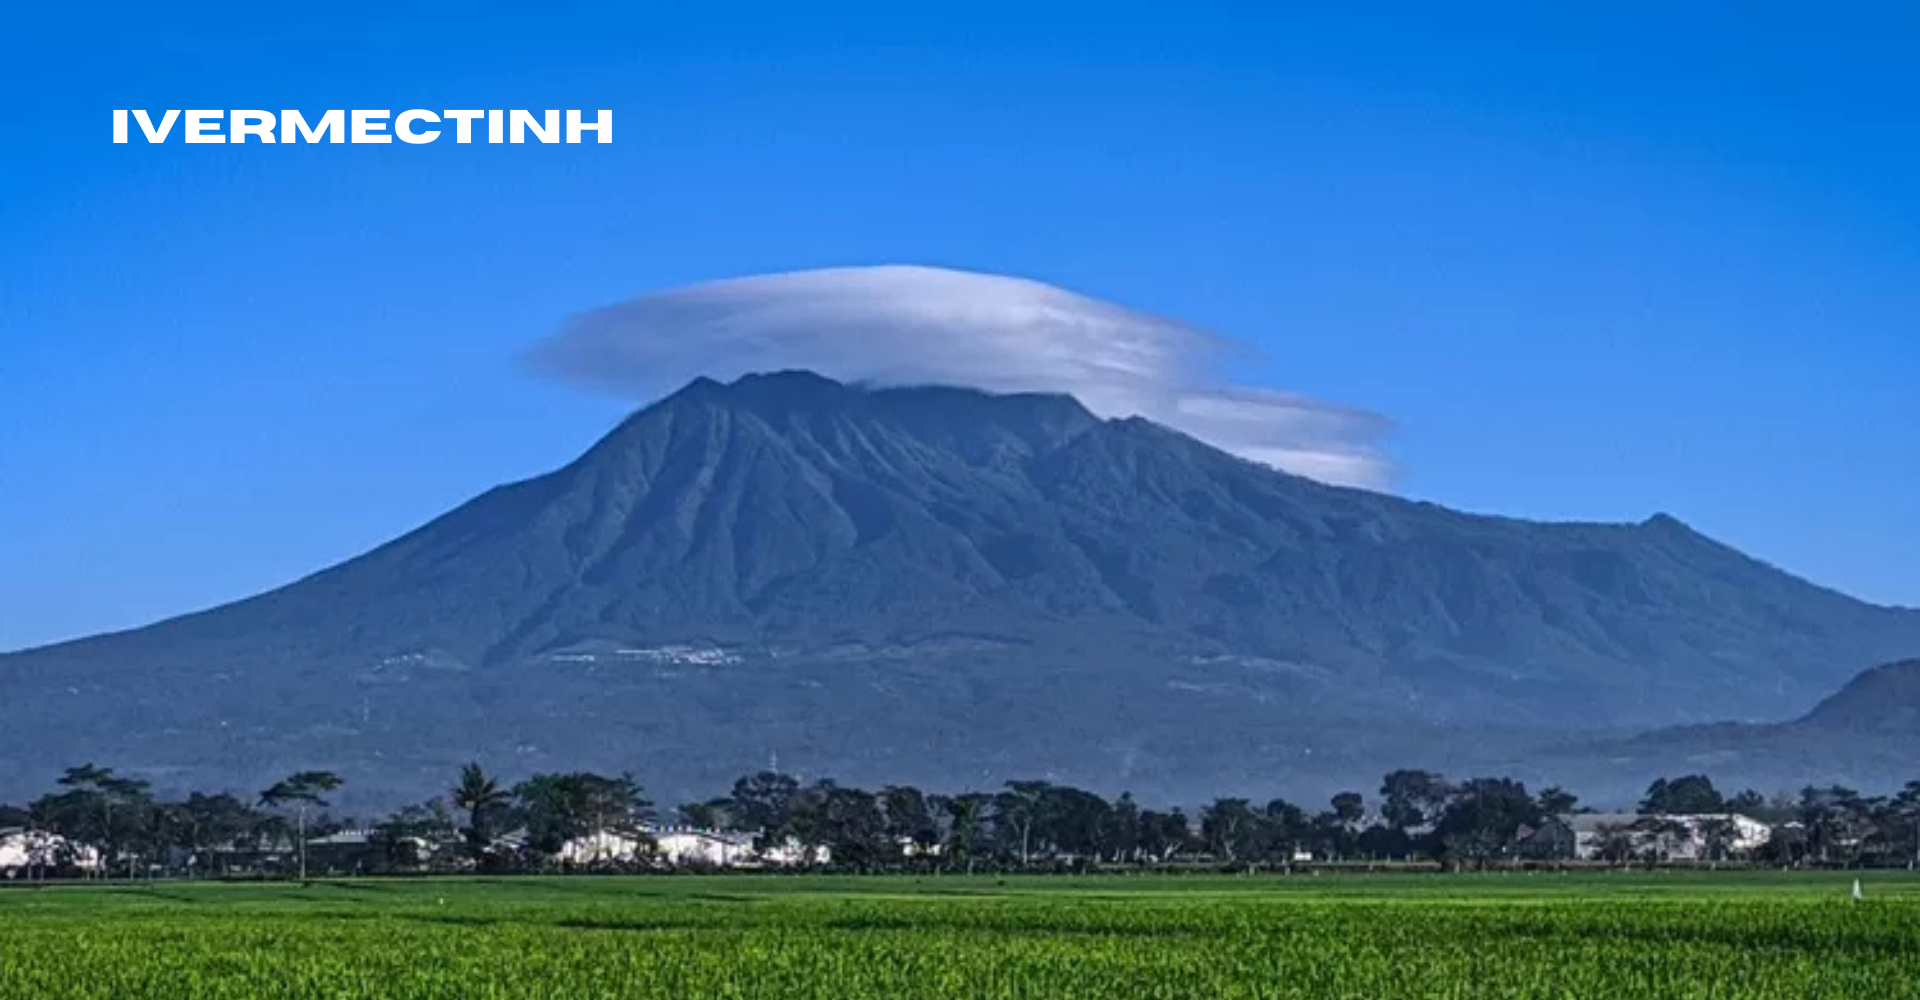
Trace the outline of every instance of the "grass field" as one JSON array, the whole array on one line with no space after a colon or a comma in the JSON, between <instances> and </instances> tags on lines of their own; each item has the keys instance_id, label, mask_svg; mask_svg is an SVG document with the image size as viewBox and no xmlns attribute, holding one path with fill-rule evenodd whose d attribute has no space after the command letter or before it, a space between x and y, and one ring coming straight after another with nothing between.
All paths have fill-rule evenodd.
<instances>
[{"instance_id":1,"label":"grass field","mask_svg":"<svg viewBox=\"0 0 1920 1000\"><path fill-rule=\"evenodd\" d=\"M210 998L811 998L1396 998L1729 998L1920 998L1920 880L1904 874L1867 873L1865 902L1848 900L1852 875L1706 874L1681 875L971 878L693 877L321 882L303 887L169 884L0 890L0 998L115 1000Z\"/></svg>"}]
</instances>

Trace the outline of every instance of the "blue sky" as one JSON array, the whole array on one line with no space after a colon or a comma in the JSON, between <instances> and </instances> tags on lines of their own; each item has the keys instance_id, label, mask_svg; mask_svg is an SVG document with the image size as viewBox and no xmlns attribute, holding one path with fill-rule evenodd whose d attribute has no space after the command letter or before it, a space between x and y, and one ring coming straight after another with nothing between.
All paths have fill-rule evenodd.
<instances>
[{"instance_id":1,"label":"blue sky","mask_svg":"<svg viewBox=\"0 0 1920 1000\"><path fill-rule=\"evenodd\" d=\"M1920 17L1891 8L1569 5L1322 5L1330 9L845 5L456 8L460 20L335 3L320 12L247 8L9 15L0 54L0 426L0 649L135 624L259 591L366 549L497 483L562 465L616 420L626 406L535 378L516 359L574 312L694 281L802 267L908 261L1023 275L1241 338L1263 349L1236 377L1386 414L1400 493L1476 510L1546 518L1637 520L1660 510L1804 576L1883 602L1920 603L1920 207ZM611 146L113 146L108 111L117 108L615 108Z\"/></svg>"}]
</instances>

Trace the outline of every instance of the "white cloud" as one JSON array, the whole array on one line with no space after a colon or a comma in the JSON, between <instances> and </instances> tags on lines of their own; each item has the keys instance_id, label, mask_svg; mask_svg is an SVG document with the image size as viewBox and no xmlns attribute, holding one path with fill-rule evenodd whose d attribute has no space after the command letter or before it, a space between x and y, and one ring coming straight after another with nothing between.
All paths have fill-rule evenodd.
<instances>
[{"instance_id":1,"label":"white cloud","mask_svg":"<svg viewBox=\"0 0 1920 1000\"><path fill-rule=\"evenodd\" d=\"M649 295L579 315L533 351L536 366L569 382L635 399L650 399L700 375L726 380L750 373L804 367L838 379L886 384L958 384L998 391L1068 392L1101 416L1142 415L1250 459L1328 482L1378 488L1391 481L1392 467L1375 446L1387 423L1371 413L1267 389L1236 385L1218 377L1219 358L1233 344L1189 325L1138 313L1035 281L911 265L802 271L718 281Z\"/></svg>"}]
</instances>

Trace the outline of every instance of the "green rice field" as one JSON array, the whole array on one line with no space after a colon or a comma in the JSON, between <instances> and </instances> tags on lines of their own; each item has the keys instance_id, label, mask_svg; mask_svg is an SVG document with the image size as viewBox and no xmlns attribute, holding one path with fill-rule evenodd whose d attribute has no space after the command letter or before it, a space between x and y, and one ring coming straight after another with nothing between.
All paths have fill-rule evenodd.
<instances>
[{"instance_id":1,"label":"green rice field","mask_svg":"<svg viewBox=\"0 0 1920 1000\"><path fill-rule=\"evenodd\" d=\"M1864 873L1865 900L1850 900L1851 874L1538 874L1458 876L1126 876L1025 878L748 876L327 881L304 885L167 884L0 889L0 999L91 1000L262 998L413 1000L467 998L1077 998L1508 998L1793 1000L1920 997L1920 880L1905 873Z\"/></svg>"}]
</instances>

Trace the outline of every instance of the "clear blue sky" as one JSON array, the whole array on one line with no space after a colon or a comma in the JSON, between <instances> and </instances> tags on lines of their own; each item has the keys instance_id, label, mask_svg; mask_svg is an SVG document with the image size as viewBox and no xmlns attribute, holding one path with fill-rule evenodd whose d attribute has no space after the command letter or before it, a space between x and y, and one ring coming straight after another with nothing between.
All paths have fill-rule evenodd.
<instances>
[{"instance_id":1,"label":"clear blue sky","mask_svg":"<svg viewBox=\"0 0 1920 1000\"><path fill-rule=\"evenodd\" d=\"M623 406L530 378L515 357L573 311L717 276L837 264L921 262L1025 275L1241 337L1265 347L1268 363L1245 377L1390 415L1402 493L1476 510L1552 518L1636 520L1661 509L1790 570L1875 600L1920 604L1920 66L1917 15L1859 6L1317 5L1321 10L950 5L626 5L589 11L546 2L498 16L464 3L458 24L351 3L9 16L0 34L0 648L125 626L255 592L369 548L491 485L563 464L613 423ZM614 108L613 146L112 146L108 112L113 108Z\"/></svg>"}]
</instances>

